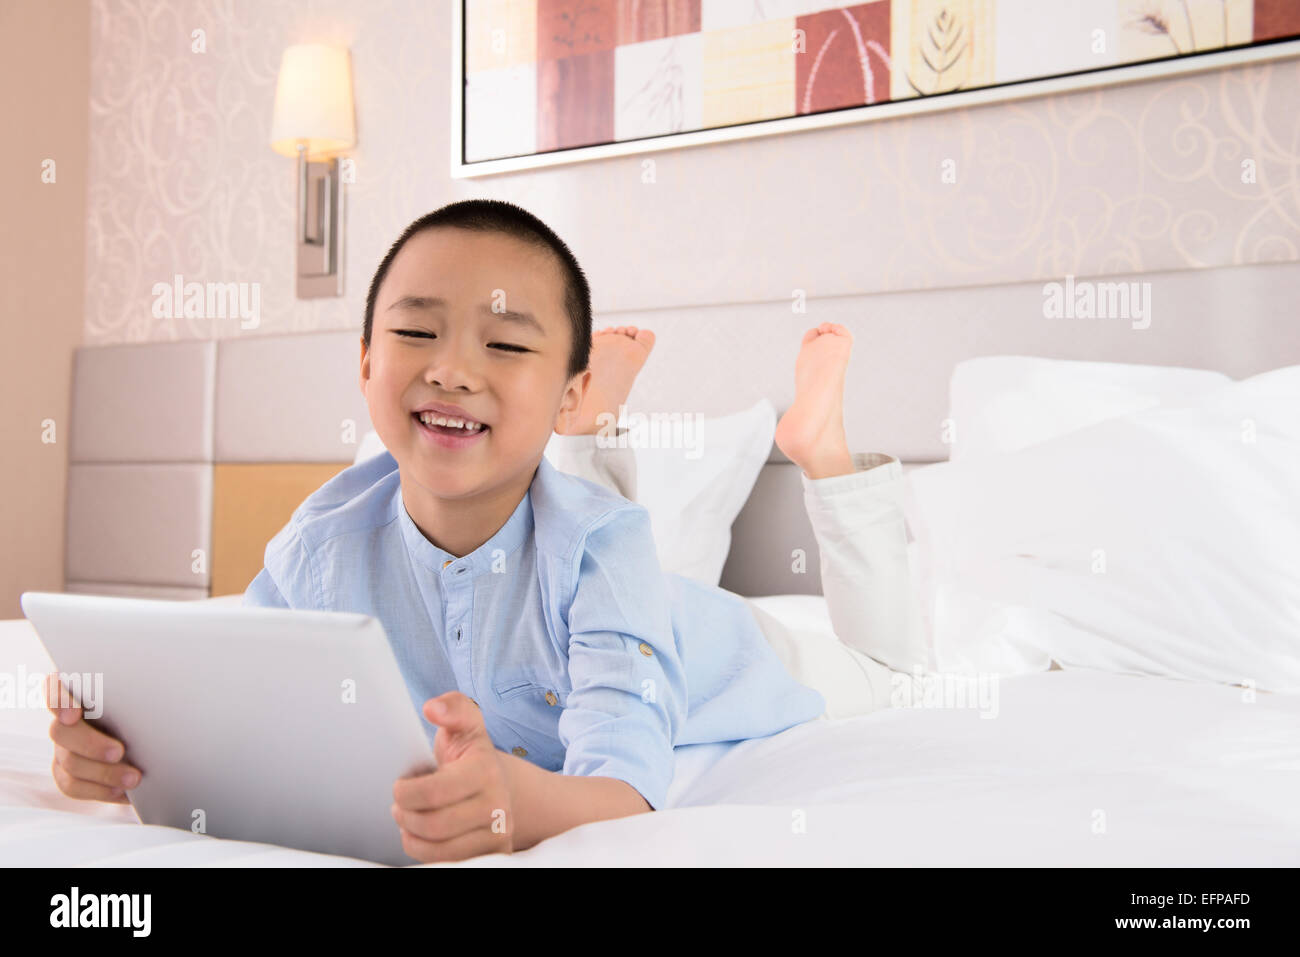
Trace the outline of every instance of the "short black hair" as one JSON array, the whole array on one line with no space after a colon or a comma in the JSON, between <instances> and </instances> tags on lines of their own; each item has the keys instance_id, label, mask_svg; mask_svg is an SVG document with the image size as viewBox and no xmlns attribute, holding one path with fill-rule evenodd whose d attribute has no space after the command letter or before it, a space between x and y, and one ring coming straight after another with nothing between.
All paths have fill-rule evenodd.
<instances>
[{"instance_id":1,"label":"short black hair","mask_svg":"<svg viewBox=\"0 0 1300 957\"><path fill-rule=\"evenodd\" d=\"M502 200L472 199L449 204L418 218L407 227L392 245L376 270L367 294L363 332L365 346L370 348L373 319L378 292L396 256L411 237L425 230L444 227L503 233L533 245L549 249L559 262L564 279L563 302L571 324L572 342L567 375L571 377L587 369L590 355L592 322L590 289L583 270L566 244L540 219L517 205Z\"/></svg>"}]
</instances>

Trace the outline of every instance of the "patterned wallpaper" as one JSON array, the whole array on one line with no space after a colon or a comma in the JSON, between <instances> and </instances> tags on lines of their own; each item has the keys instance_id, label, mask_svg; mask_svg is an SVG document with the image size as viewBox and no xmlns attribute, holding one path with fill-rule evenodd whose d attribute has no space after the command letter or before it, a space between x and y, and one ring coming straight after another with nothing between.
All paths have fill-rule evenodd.
<instances>
[{"instance_id":1,"label":"patterned wallpaper","mask_svg":"<svg viewBox=\"0 0 1300 957\"><path fill-rule=\"evenodd\" d=\"M444 203L475 195L511 199L540 215L570 244L589 275L598 312L729 302L788 301L796 288L824 296L1300 259L1300 59L830 129L459 181L448 177L451 0L172 0L93 0L85 341L91 345L360 327L366 283L387 246L411 219ZM357 109L356 185L349 186L344 298L297 301L293 281L294 164L269 148L269 128L279 57L285 45L309 41L341 43L351 48ZM159 314L155 285L184 281L250 284L258 289L258 325L241 329L241 321Z\"/></svg>"}]
</instances>

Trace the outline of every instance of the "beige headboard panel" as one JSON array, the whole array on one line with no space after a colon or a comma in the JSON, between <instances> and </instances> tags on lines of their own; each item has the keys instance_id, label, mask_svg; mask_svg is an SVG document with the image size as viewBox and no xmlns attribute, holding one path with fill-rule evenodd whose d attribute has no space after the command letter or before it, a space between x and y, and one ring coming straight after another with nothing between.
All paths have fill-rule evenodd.
<instances>
[{"instance_id":1,"label":"beige headboard panel","mask_svg":"<svg viewBox=\"0 0 1300 957\"><path fill-rule=\"evenodd\" d=\"M161 598L195 598L242 592L260 568L266 544L305 496L353 461L358 442L371 425L359 385L360 333L332 333L84 348L75 357L67 551L67 590Z\"/></svg>"},{"instance_id":2,"label":"beige headboard panel","mask_svg":"<svg viewBox=\"0 0 1300 957\"><path fill-rule=\"evenodd\" d=\"M68 590L181 598L241 592L260 568L263 546L302 498L350 461L370 422L359 386L359 332L349 331L81 349L75 359L67 544ZM600 316L597 324L636 324L657 330L657 345L628 402L632 410L726 414L768 397L781 412L793 397L793 361L803 330L825 320L844 324L856 335L846 399L845 426L854 451L887 451L912 464L943 460L941 425L947 413L947 386L954 364L972 356L1008 354L1210 368L1238 377L1300 362L1300 263L1105 277L1150 284L1151 322L1146 329L1124 319L1057 319L1045 317L1041 282L808 300L807 312L793 313L789 303L745 303ZM802 506L798 472L775 449L733 531L733 545L721 585L743 595L820 592L817 552ZM791 572L790 554L797 547L808 553L806 573Z\"/></svg>"},{"instance_id":3,"label":"beige headboard panel","mask_svg":"<svg viewBox=\"0 0 1300 957\"><path fill-rule=\"evenodd\" d=\"M325 464L303 463L218 463L214 465L212 528L213 556L211 586L211 596L242 593L262 567L266 543L282 528L296 507L309 495L350 463Z\"/></svg>"}]
</instances>

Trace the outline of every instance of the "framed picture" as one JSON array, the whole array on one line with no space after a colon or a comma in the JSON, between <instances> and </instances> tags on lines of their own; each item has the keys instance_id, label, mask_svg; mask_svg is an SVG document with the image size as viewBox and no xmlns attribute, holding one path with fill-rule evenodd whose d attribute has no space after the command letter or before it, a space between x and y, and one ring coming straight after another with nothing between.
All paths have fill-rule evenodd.
<instances>
[{"instance_id":1,"label":"framed picture","mask_svg":"<svg viewBox=\"0 0 1300 957\"><path fill-rule=\"evenodd\" d=\"M880 0L839 6L827 0L454 0L452 176L466 177L824 127L1272 59L1300 56L1300 0Z\"/></svg>"}]
</instances>

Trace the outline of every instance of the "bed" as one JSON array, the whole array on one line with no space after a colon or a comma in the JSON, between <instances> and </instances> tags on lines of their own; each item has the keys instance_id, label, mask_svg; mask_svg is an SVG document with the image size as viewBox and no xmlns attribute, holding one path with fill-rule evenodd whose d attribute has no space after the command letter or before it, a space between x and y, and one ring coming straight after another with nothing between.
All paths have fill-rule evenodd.
<instances>
[{"instance_id":1,"label":"bed","mask_svg":"<svg viewBox=\"0 0 1300 957\"><path fill-rule=\"evenodd\" d=\"M810 722L762 740L682 747L665 810L578 827L524 851L432 866L1287 866L1300 859L1300 696L1263 694L1247 708L1236 688L1077 670L1056 670L1004 680L996 720L986 720L974 709L889 709L857 718ZM141 826L129 806L79 802L60 795L50 775L49 713L43 709L0 710L0 863L9 866L378 866L365 861L201 836L172 828ZM0 656L5 671L49 669L48 659L26 620L0 622ZM763 608L795 628L826 628L823 600L815 595L760 598Z\"/></svg>"},{"instance_id":2,"label":"bed","mask_svg":"<svg viewBox=\"0 0 1300 957\"><path fill-rule=\"evenodd\" d=\"M1300 264L1275 264L1117 277L1152 282L1162 305L1150 328L1045 320L1039 282L819 300L817 321L843 322L857 338L844 420L852 448L897 454L919 499L909 504L920 593L928 597L935 669L999 674L996 721L968 707L892 707L856 717L810 722L765 739L680 748L667 806L658 812L578 827L525 851L439 866L702 865L1296 866L1300 857L1300 581L1295 402L1269 421L1211 402L1218 426L1162 444L1141 429L1173 427L1147 401L1165 385L1150 370L1204 370L1168 385L1176 399L1300 362L1293 303L1300 298ZM234 602L260 567L263 547L301 498L354 459L369 420L355 387L357 338L348 331L80 349L74 374L67 545L67 591ZM139 825L131 808L65 799L52 783L48 710L0 707L0 865L373 866L366 862ZM721 415L766 399L778 411L792 398L790 361L802 330L782 304L747 303L618 316L617 323L655 327L660 339L628 405L673 410L688 393L702 415ZM722 548L701 557L725 589L744 595L808 640L834 641L796 468L773 447L760 446ZM1125 365L1147 377L1137 385L1053 373L983 404L1011 423L974 407L978 381L949 379L965 362L1010 355ZM1202 562L1174 564L1152 517L1173 505L1220 518L1182 546L1215 545ZM0 621L0 674L40 674L50 663L27 621ZM1109 485L1110 449L1123 447L1136 474L1163 476L1148 498ZM1059 613L1044 615L1015 609L1026 593L1051 595ZM1148 529L1138 566L1125 566L1128 528ZM743 327L760 346L712 338L715 329ZM1004 388L1017 370L991 366L984 388ZM1036 493L1077 479L1090 482L1054 500ZM1234 607L1205 605L1203 596L1234 595ZM1143 586L1140 596L1109 595L1127 581ZM1092 487L1099 512L1077 507ZM1105 405L1113 422L1084 421ZM1172 598L1146 600L1172 581ZM796 571L789 556L803 549L807 562ZM1235 536L1241 551L1218 556ZM1265 469L1255 456L1282 454ZM1065 576L1080 559L1093 567Z\"/></svg>"}]
</instances>

